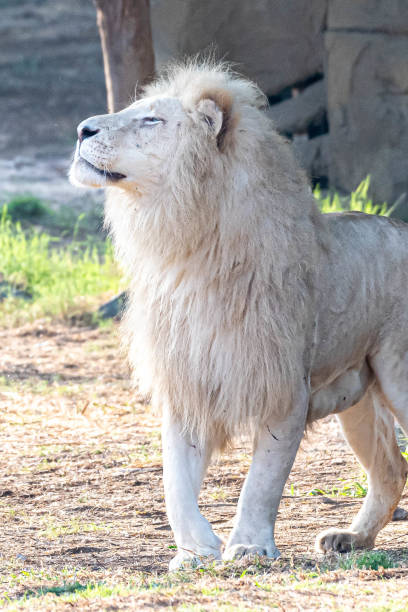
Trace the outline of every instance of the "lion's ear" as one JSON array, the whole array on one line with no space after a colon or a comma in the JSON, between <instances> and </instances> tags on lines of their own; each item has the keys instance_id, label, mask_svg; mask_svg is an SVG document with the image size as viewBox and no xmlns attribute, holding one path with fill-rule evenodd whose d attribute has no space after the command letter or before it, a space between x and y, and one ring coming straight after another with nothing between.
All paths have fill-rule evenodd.
<instances>
[{"instance_id":1,"label":"lion's ear","mask_svg":"<svg viewBox=\"0 0 408 612\"><path fill-rule=\"evenodd\" d=\"M224 119L222 110L219 107L214 100L208 98L200 100L197 106L197 110L203 115L203 118L213 130L216 136L219 134L223 125L223 121Z\"/></svg>"}]
</instances>

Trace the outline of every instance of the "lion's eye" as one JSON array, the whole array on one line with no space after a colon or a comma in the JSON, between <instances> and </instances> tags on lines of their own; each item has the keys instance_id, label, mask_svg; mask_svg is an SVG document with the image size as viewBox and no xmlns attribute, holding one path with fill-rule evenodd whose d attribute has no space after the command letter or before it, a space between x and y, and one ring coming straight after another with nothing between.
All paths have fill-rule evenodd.
<instances>
[{"instance_id":1,"label":"lion's eye","mask_svg":"<svg viewBox=\"0 0 408 612\"><path fill-rule=\"evenodd\" d=\"M163 120L159 118L153 117L146 117L142 119L142 126L152 126L163 122Z\"/></svg>"}]
</instances>

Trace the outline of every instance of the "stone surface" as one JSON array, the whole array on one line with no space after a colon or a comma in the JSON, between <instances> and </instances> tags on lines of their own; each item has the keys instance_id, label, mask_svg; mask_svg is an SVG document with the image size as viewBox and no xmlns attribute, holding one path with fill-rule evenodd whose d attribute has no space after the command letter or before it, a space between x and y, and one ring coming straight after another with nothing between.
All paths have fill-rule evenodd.
<instances>
[{"instance_id":1,"label":"stone surface","mask_svg":"<svg viewBox=\"0 0 408 612\"><path fill-rule=\"evenodd\" d=\"M292 144L296 158L302 167L307 173L310 179L318 179L328 176L329 156L329 136L326 134L310 139L305 135L295 136Z\"/></svg>"},{"instance_id":2,"label":"stone surface","mask_svg":"<svg viewBox=\"0 0 408 612\"><path fill-rule=\"evenodd\" d=\"M404 192L408 192L408 36L358 32L327 32L326 37L328 96L328 111L330 130L330 184L348 191L353 189L370 173L372 195L376 200L385 201L391 204ZM401 211L404 218L408 211Z\"/></svg>"},{"instance_id":3,"label":"stone surface","mask_svg":"<svg viewBox=\"0 0 408 612\"><path fill-rule=\"evenodd\" d=\"M256 81L267 94L271 95L296 82L304 80L323 69L324 44L322 32L325 26L327 0L256 0L222 0L188 0L151 0L152 29L158 66L174 57L178 58L207 50L212 46L217 56L237 63L237 69Z\"/></svg>"},{"instance_id":4,"label":"stone surface","mask_svg":"<svg viewBox=\"0 0 408 612\"><path fill-rule=\"evenodd\" d=\"M100 317L104 319L115 318L121 318L125 308L128 297L127 292L122 292L117 296L105 303L101 305L98 309L98 313Z\"/></svg>"},{"instance_id":5,"label":"stone surface","mask_svg":"<svg viewBox=\"0 0 408 612\"><path fill-rule=\"evenodd\" d=\"M27 301L32 300L33 297L31 293L23 289L14 286L8 282L0 279L0 302L4 300L9 297L19 298Z\"/></svg>"},{"instance_id":6,"label":"stone surface","mask_svg":"<svg viewBox=\"0 0 408 612\"><path fill-rule=\"evenodd\" d=\"M326 89L324 81L322 80L311 85L298 95L270 107L267 112L269 116L274 122L276 128L279 132L287 134L301 133L306 132L311 123L322 119L326 110Z\"/></svg>"},{"instance_id":7,"label":"stone surface","mask_svg":"<svg viewBox=\"0 0 408 612\"><path fill-rule=\"evenodd\" d=\"M408 513L404 508L398 507L397 507L394 512L391 520L394 521L408 520Z\"/></svg>"},{"instance_id":8,"label":"stone surface","mask_svg":"<svg viewBox=\"0 0 408 612\"><path fill-rule=\"evenodd\" d=\"M407 0L329 0L329 5L327 25L328 29L355 30L395 34L402 33L408 33L408 4Z\"/></svg>"}]
</instances>

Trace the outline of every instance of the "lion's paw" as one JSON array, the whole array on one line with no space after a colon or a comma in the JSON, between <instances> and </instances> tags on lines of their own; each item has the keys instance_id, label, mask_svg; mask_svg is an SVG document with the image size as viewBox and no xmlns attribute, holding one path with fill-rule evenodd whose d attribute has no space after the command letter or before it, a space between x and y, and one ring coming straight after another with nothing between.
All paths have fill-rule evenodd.
<instances>
[{"instance_id":1,"label":"lion's paw","mask_svg":"<svg viewBox=\"0 0 408 612\"><path fill-rule=\"evenodd\" d=\"M200 555L189 552L184 550L180 550L173 559L169 562L169 571L171 572L180 570L185 569L194 569L204 567L214 561L222 559L220 555L209 554L207 555Z\"/></svg>"},{"instance_id":2,"label":"lion's paw","mask_svg":"<svg viewBox=\"0 0 408 612\"><path fill-rule=\"evenodd\" d=\"M229 561L242 558L242 557L257 556L266 556L269 558L276 559L280 557L280 551L275 547L272 549L268 549L259 545L252 545L236 544L226 548L223 555L223 560Z\"/></svg>"},{"instance_id":3,"label":"lion's paw","mask_svg":"<svg viewBox=\"0 0 408 612\"><path fill-rule=\"evenodd\" d=\"M357 548L368 547L372 546L372 542L364 541L363 543L356 533L350 531L338 529L329 529L317 535L316 542L316 550L323 553L332 552L345 553Z\"/></svg>"}]
</instances>

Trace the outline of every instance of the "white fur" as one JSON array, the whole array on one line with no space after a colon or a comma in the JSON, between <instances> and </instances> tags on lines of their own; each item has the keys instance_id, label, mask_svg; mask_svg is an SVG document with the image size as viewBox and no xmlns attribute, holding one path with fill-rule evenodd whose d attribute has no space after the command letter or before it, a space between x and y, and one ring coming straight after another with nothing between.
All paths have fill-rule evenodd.
<instances>
[{"instance_id":1,"label":"white fur","mask_svg":"<svg viewBox=\"0 0 408 612\"><path fill-rule=\"evenodd\" d=\"M123 329L135 378L142 390L152 395L153 406L164 411L163 440L166 505L179 550L171 568L206 555L220 557L220 542L198 510L197 496L211 452L221 448L235 435L247 430L254 434L254 460L239 502L237 521L225 552L227 558L259 551L275 557L274 524L281 492L293 461L305 423L331 412L342 412L345 435L354 445L349 423L358 415L358 437L365 437L360 415L367 415L367 435L376 438L377 455L388 459L373 463L369 450L360 454L375 490L352 535L338 530L318 540L322 551L371 542L389 517L400 493L404 469L397 460L387 419L378 422L379 405L391 407L406 425L408 358L406 293L408 286L408 232L402 224L363 215L324 216L319 213L304 174L262 110L265 98L255 85L235 75L222 65L192 63L175 68L147 89L144 98L119 113L91 118L81 123L96 133L78 145L70 179L81 184L107 186L106 223L111 229L116 251L130 279L130 299ZM379 491L387 489L387 470L399 475L387 502L376 503ZM378 402L378 388L372 386L375 376L387 394L387 402ZM119 181L112 173L124 175Z\"/></svg>"}]
</instances>

